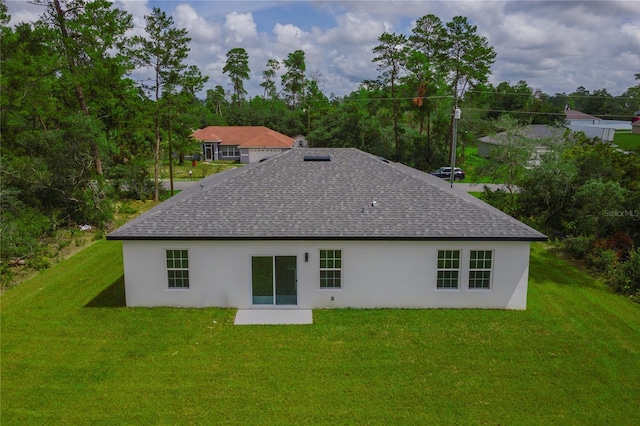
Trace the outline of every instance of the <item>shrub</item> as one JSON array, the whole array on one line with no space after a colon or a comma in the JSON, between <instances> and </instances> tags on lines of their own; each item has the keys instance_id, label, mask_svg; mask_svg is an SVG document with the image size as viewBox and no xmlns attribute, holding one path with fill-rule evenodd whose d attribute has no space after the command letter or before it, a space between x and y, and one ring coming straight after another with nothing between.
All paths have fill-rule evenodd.
<instances>
[{"instance_id":1,"label":"shrub","mask_svg":"<svg viewBox=\"0 0 640 426\"><path fill-rule=\"evenodd\" d=\"M14 273L9 266L4 264L0 264L0 287L1 289L5 289L9 287L10 286L12 281L15 274Z\"/></svg>"},{"instance_id":2,"label":"shrub","mask_svg":"<svg viewBox=\"0 0 640 426\"><path fill-rule=\"evenodd\" d=\"M17 215L10 213L3 213L0 225L0 232L2 236L0 239L0 257L4 260L12 258L24 258L36 255L41 251L41 239L50 233L52 228L50 220L44 215L32 209L24 208L21 214Z\"/></svg>"},{"instance_id":3,"label":"shrub","mask_svg":"<svg viewBox=\"0 0 640 426\"><path fill-rule=\"evenodd\" d=\"M64 240L58 241L57 245L57 249L60 250L70 246L71 242L70 238L69 240Z\"/></svg>"},{"instance_id":4,"label":"shrub","mask_svg":"<svg viewBox=\"0 0 640 426\"><path fill-rule=\"evenodd\" d=\"M608 249L596 246L586 257L588 265L595 270L599 272L605 272L611 269L611 268L615 268L618 260L618 256L615 250L611 249Z\"/></svg>"},{"instance_id":5,"label":"shrub","mask_svg":"<svg viewBox=\"0 0 640 426\"><path fill-rule=\"evenodd\" d=\"M594 239L591 237L569 237L565 239L562 243L562 248L570 255L575 258L579 259L583 259L590 251L594 243Z\"/></svg>"},{"instance_id":6,"label":"shrub","mask_svg":"<svg viewBox=\"0 0 640 426\"><path fill-rule=\"evenodd\" d=\"M484 186L484 188L481 199L502 211L513 216L515 216L517 212L517 195L501 190L502 189L492 190L488 186Z\"/></svg>"},{"instance_id":7,"label":"shrub","mask_svg":"<svg viewBox=\"0 0 640 426\"><path fill-rule=\"evenodd\" d=\"M152 198L155 189L155 185L144 163L130 163L128 164L115 166L110 171L109 177L111 181L117 197L122 198L127 198L145 200Z\"/></svg>"},{"instance_id":8,"label":"shrub","mask_svg":"<svg viewBox=\"0 0 640 426\"><path fill-rule=\"evenodd\" d=\"M132 215L138 213L138 210L134 207L127 203L122 203L118 208L118 212L121 214L128 215Z\"/></svg>"},{"instance_id":9,"label":"shrub","mask_svg":"<svg viewBox=\"0 0 640 426\"><path fill-rule=\"evenodd\" d=\"M27 260L26 265L28 267L36 270L40 270L49 268L51 265L49 261L44 257L39 256L31 259Z\"/></svg>"},{"instance_id":10,"label":"shrub","mask_svg":"<svg viewBox=\"0 0 640 426\"><path fill-rule=\"evenodd\" d=\"M73 214L72 219L75 223L84 224L102 225L113 219L113 209L112 200L106 192L111 189L101 181L92 181L89 185L76 193L76 198L81 201L79 205Z\"/></svg>"},{"instance_id":11,"label":"shrub","mask_svg":"<svg viewBox=\"0 0 640 426\"><path fill-rule=\"evenodd\" d=\"M635 249L630 251L628 260L621 262L614 268L610 270L606 277L607 284L612 287L615 291L632 296L636 301L640 301L640 249Z\"/></svg>"}]
</instances>

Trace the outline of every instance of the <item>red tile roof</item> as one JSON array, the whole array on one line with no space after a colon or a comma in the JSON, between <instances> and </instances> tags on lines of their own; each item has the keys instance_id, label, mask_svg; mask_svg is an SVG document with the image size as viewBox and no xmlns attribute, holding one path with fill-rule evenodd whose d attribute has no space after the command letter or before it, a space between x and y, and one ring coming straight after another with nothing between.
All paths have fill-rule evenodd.
<instances>
[{"instance_id":1,"label":"red tile roof","mask_svg":"<svg viewBox=\"0 0 640 426\"><path fill-rule=\"evenodd\" d=\"M192 135L195 139L205 142L218 142L222 145L236 145L242 148L292 148L295 142L293 138L280 133L263 126L211 126L195 131Z\"/></svg>"}]
</instances>

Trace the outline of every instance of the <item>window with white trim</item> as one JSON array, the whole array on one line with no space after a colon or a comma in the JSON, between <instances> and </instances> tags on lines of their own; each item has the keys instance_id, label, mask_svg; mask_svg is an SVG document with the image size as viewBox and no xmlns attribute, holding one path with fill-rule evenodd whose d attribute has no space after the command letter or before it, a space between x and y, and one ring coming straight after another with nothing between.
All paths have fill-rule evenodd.
<instances>
[{"instance_id":1,"label":"window with white trim","mask_svg":"<svg viewBox=\"0 0 640 426\"><path fill-rule=\"evenodd\" d=\"M438 250L437 273L437 289L458 289L459 285L461 250Z\"/></svg>"},{"instance_id":2,"label":"window with white trim","mask_svg":"<svg viewBox=\"0 0 640 426\"><path fill-rule=\"evenodd\" d=\"M188 250L180 249L168 249L166 252L166 260L168 279L168 288L180 288L189 289L189 269Z\"/></svg>"},{"instance_id":3,"label":"window with white trim","mask_svg":"<svg viewBox=\"0 0 640 426\"><path fill-rule=\"evenodd\" d=\"M490 250L470 250L469 271L469 289L490 289L492 266L492 256L493 252Z\"/></svg>"},{"instance_id":4,"label":"window with white trim","mask_svg":"<svg viewBox=\"0 0 640 426\"><path fill-rule=\"evenodd\" d=\"M324 250L320 250L320 288L327 289L341 289L342 273L342 250Z\"/></svg>"},{"instance_id":5,"label":"window with white trim","mask_svg":"<svg viewBox=\"0 0 640 426\"><path fill-rule=\"evenodd\" d=\"M240 152L238 146L232 145L224 145L220 146L221 151L221 155L227 157L235 157L240 156Z\"/></svg>"}]
</instances>

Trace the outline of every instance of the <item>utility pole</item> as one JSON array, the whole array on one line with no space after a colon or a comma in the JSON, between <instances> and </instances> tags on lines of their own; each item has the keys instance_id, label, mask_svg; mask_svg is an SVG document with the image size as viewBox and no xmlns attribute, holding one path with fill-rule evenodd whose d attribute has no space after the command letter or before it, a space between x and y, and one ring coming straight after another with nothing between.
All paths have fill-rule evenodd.
<instances>
[{"instance_id":1,"label":"utility pole","mask_svg":"<svg viewBox=\"0 0 640 426\"><path fill-rule=\"evenodd\" d=\"M455 171L456 151L457 129L457 120L459 120L461 116L461 111L457 106L454 111L453 124L452 144L451 157L451 173L450 177L451 187L452 189L455 178Z\"/></svg>"},{"instance_id":2,"label":"utility pole","mask_svg":"<svg viewBox=\"0 0 640 426\"><path fill-rule=\"evenodd\" d=\"M308 120L307 127L307 147L309 148L311 147L310 132L310 117L311 109L308 103L307 105L307 116Z\"/></svg>"}]
</instances>

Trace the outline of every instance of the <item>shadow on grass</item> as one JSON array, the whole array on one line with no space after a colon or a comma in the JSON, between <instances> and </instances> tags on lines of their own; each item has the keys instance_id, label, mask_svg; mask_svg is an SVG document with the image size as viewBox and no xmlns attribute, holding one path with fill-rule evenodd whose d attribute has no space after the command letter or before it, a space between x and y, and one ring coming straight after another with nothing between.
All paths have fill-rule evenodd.
<instances>
[{"instance_id":1,"label":"shadow on grass","mask_svg":"<svg viewBox=\"0 0 640 426\"><path fill-rule=\"evenodd\" d=\"M125 307L126 303L124 281L124 276L122 275L115 281L94 298L90 302L85 305L85 307Z\"/></svg>"}]
</instances>

